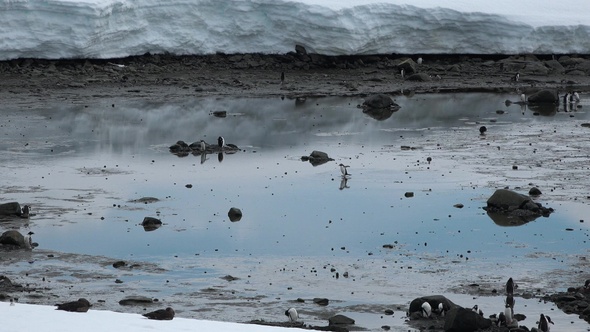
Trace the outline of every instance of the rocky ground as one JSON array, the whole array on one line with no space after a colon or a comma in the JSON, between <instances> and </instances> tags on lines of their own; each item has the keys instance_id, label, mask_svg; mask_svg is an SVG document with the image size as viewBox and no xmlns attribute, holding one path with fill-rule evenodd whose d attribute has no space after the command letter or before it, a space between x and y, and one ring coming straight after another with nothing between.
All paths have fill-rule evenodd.
<instances>
[{"instance_id":1,"label":"rocky ground","mask_svg":"<svg viewBox=\"0 0 590 332\"><path fill-rule=\"evenodd\" d=\"M110 97L159 99L192 96L222 95L261 96L280 95L291 98L302 96L326 96L363 95L375 93L405 93L467 91L503 91L528 93L541 88L551 88L561 91L584 91L590 88L590 61L588 56L536 56L532 55L510 56L468 56L424 55L422 64L417 64L418 56L409 57L392 55L354 56L331 57L305 53L299 48L300 53L293 52L283 55L270 55L252 54L192 56L148 55L106 60L77 59L73 60L46 60L22 59L0 62L0 99L5 102L26 103L55 99L81 103L90 98ZM519 81L512 80L519 72ZM281 73L285 79L281 85ZM405 77L400 76L403 68Z\"/></svg>"},{"instance_id":2,"label":"rocky ground","mask_svg":"<svg viewBox=\"0 0 590 332\"><path fill-rule=\"evenodd\" d=\"M20 59L0 62L0 99L4 105L23 106L39 105L49 100L84 104L87 100L113 97L129 99L138 98L159 100L216 95L223 96L283 96L290 98L309 96L361 96L379 93L396 94L462 91L480 91L522 93L529 94L544 87L558 92L571 91L590 91L590 56L545 56L523 55L466 56L424 55L421 64L416 63L418 56L379 55L331 57L307 53L301 49L297 51L282 55L241 54L231 55L220 54L203 56L146 55L120 59L98 60L87 59L53 60ZM579 285L571 285L572 292L547 297L569 312L575 313L590 321L588 290ZM28 290L26 285L15 285L0 277L0 301L3 294ZM442 322L419 321L415 328L441 330ZM518 72L519 80L513 79Z\"/></svg>"}]
</instances>

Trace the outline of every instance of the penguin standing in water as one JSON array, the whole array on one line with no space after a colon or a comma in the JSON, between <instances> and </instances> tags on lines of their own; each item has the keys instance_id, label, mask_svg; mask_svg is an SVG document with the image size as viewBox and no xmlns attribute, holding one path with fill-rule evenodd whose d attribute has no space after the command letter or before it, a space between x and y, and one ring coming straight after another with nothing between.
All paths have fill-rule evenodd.
<instances>
[{"instance_id":1,"label":"penguin standing in water","mask_svg":"<svg viewBox=\"0 0 590 332\"><path fill-rule=\"evenodd\" d=\"M218 139L218 145L221 150L223 150L223 148L225 145L225 141L223 137L221 136L219 136Z\"/></svg>"},{"instance_id":2,"label":"penguin standing in water","mask_svg":"<svg viewBox=\"0 0 590 332\"><path fill-rule=\"evenodd\" d=\"M285 311L285 315L288 317L291 322L296 322L298 319L299 318L298 313L295 308L289 308L289 309Z\"/></svg>"},{"instance_id":3,"label":"penguin standing in water","mask_svg":"<svg viewBox=\"0 0 590 332\"><path fill-rule=\"evenodd\" d=\"M350 166L346 165L345 165L341 163L342 164L339 164L342 175L342 176L346 177L350 175L347 170L347 168Z\"/></svg>"}]
</instances>

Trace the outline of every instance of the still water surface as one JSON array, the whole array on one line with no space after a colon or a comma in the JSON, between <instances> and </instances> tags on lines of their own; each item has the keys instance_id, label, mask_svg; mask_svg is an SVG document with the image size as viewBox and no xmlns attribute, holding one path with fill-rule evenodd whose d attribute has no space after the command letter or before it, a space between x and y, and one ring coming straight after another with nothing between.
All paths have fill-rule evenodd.
<instances>
[{"instance_id":1,"label":"still water surface","mask_svg":"<svg viewBox=\"0 0 590 332\"><path fill-rule=\"evenodd\" d=\"M515 96L486 94L436 94L396 98L401 110L376 120L357 108L362 98L308 98L304 100L209 98L159 104L120 100L88 105L49 105L43 109L5 109L1 140L2 200L32 205L35 215L28 224L15 225L35 232L34 239L42 249L157 263L169 271L163 278L190 280L226 274L229 266L242 264L269 277L280 269L308 267L309 261L338 262L342 269L366 269L372 280L395 280L398 296L427 295L418 290L407 291L408 277L393 277L367 265L375 264L398 269L411 278L425 273L436 276L438 268L445 273L445 280L422 290L441 293L458 285L448 279L448 274L467 281L471 275L495 278L500 286L506 276L552 275L555 270L571 268L571 262L588 253L588 225L589 205L580 203L541 201L557 209L554 214L519 227L497 226L482 209L493 190L487 183L499 181L501 174L482 174L448 156L463 151L444 151L452 142L441 140L441 133L457 132L457 140L482 142L478 129L483 124L492 132L508 132L518 126L561 126L575 120L586 120L590 117L583 111L536 116L524 106L505 106L504 101ZM219 135L242 149L235 154L198 156L176 157L167 148L179 139L191 143L202 139L214 145ZM325 151L335 160L316 167L299 159L315 150ZM145 216L159 217L165 225L148 233L139 225ZM311 297L322 289L297 287L287 297ZM244 215L240 222L230 222L226 212L232 207L239 207ZM350 164L350 177L344 184L337 164ZM531 287L545 287L556 280L530 278ZM143 197L157 197L159 201L147 204L133 202ZM228 111L226 119L212 116L212 111ZM372 295L359 302L388 300ZM572 331L585 330L584 322L575 324ZM355 301L342 294L342 301ZM415 197L405 197L405 192L413 192ZM14 222L0 227L15 227Z\"/></svg>"}]
</instances>

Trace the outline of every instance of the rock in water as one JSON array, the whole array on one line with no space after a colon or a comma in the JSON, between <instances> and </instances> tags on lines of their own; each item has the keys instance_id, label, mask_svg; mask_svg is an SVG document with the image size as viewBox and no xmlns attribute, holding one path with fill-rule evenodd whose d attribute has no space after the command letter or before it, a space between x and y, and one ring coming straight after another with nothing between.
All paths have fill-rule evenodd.
<instances>
[{"instance_id":1,"label":"rock in water","mask_svg":"<svg viewBox=\"0 0 590 332\"><path fill-rule=\"evenodd\" d=\"M473 332L482 329L486 329L492 326L492 322L490 320L483 317L478 314L470 309L467 309L459 307L454 307L456 308L451 309L445 317L445 321L444 328L445 332Z\"/></svg>"},{"instance_id":2,"label":"rock in water","mask_svg":"<svg viewBox=\"0 0 590 332\"><path fill-rule=\"evenodd\" d=\"M8 202L10 203L6 203L0 204L0 215L11 216L20 215L22 210L21 209L20 204L17 202Z\"/></svg>"},{"instance_id":3,"label":"rock in water","mask_svg":"<svg viewBox=\"0 0 590 332\"><path fill-rule=\"evenodd\" d=\"M143 314L143 316L149 318L147 319L160 320L171 320L173 319L175 314L174 310L170 307L165 308L167 309L160 309L149 313Z\"/></svg>"},{"instance_id":4,"label":"rock in water","mask_svg":"<svg viewBox=\"0 0 590 332\"><path fill-rule=\"evenodd\" d=\"M0 237L0 245L6 245L15 249L31 249L31 245L28 241L28 237L26 238L19 232L15 230L10 230L3 233Z\"/></svg>"},{"instance_id":5,"label":"rock in water","mask_svg":"<svg viewBox=\"0 0 590 332\"><path fill-rule=\"evenodd\" d=\"M377 109L388 108L396 106L399 108L399 106L398 105L394 103L393 99L389 96L384 94L376 94L378 95L374 95L366 97L365 100L362 105L365 108L373 109Z\"/></svg>"},{"instance_id":6,"label":"rock in water","mask_svg":"<svg viewBox=\"0 0 590 332\"><path fill-rule=\"evenodd\" d=\"M55 305L57 306L56 310L61 310L71 312L87 312L91 306L90 302L83 298L81 298L76 301L59 304Z\"/></svg>"},{"instance_id":7,"label":"rock in water","mask_svg":"<svg viewBox=\"0 0 590 332\"><path fill-rule=\"evenodd\" d=\"M242 216L242 212L239 208L233 207L229 209L228 216L231 222L236 222L241 220Z\"/></svg>"},{"instance_id":8,"label":"rock in water","mask_svg":"<svg viewBox=\"0 0 590 332\"><path fill-rule=\"evenodd\" d=\"M541 90L533 94L528 97L528 103L530 104L545 103L558 103L558 100L557 95L555 91L547 90Z\"/></svg>"},{"instance_id":9,"label":"rock in water","mask_svg":"<svg viewBox=\"0 0 590 332\"><path fill-rule=\"evenodd\" d=\"M355 324L355 320L343 315L339 314L329 318L329 326L334 326L349 325L353 325Z\"/></svg>"},{"instance_id":10,"label":"rock in water","mask_svg":"<svg viewBox=\"0 0 590 332\"><path fill-rule=\"evenodd\" d=\"M143 221L142 222L141 226L143 226L145 231L152 231L157 229L162 226L162 221L156 218L150 217L145 217Z\"/></svg>"}]
</instances>

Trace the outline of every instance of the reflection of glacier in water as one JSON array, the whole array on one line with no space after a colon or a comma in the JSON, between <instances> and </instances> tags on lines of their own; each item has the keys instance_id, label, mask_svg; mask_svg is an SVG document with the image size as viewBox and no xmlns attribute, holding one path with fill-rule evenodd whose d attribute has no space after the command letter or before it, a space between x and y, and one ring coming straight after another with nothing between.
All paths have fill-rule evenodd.
<instances>
[{"instance_id":1,"label":"reflection of glacier in water","mask_svg":"<svg viewBox=\"0 0 590 332\"><path fill-rule=\"evenodd\" d=\"M500 158L512 160L528 153L528 143L537 143L539 132L568 127L589 117L585 112L575 112L575 119L561 112L546 118L515 106L506 107L503 102L513 96L484 94L451 94L396 97L401 109L380 122L361 112L359 98L308 98L305 103L276 99L195 99L176 104L122 103L84 107L58 107L41 110L6 110L12 124L0 141L0 147L8 153L0 155L5 182L20 189L35 186L35 190L14 191L2 186L5 198L32 205L37 214L29 224L41 249L109 256L118 259L152 261L167 269L164 277L207 285L211 277L254 270L272 274L273 266L260 267L261 261L289 267L297 262L330 262L355 274L359 281L350 287L374 291L375 283L387 286L387 295L404 304L408 297L428 291L443 292L461 280L471 282L474 275L501 280L508 276L529 282L528 287L550 288L563 286L563 275L554 274L555 269L567 269L577 255L587 255L587 223L578 223L589 211L586 205L541 199L556 209L554 214L519 227L499 228L481 209L496 185L522 187L521 192L528 191L528 182L543 185L556 180L546 179L532 168L503 173L513 162L503 163ZM167 150L179 138L189 143L203 139L213 145L219 135L243 149L220 162L212 155L202 164L199 156L176 157ZM314 287L299 287L282 298L313 297L330 283L331 277ZM315 150L325 151L335 160L315 167L299 159ZM360 295L341 295L343 301L388 303L386 296ZM165 225L148 234L139 225L145 216L158 217ZM410 291L403 287L406 274L432 285ZM244 211L242 220L232 224L226 214L234 206ZM343 188L338 163L349 165L352 174ZM307 284L300 266L283 277ZM160 199L148 204L129 202L148 195ZM217 109L229 112L227 118L216 118L209 114ZM489 132L482 138L477 130L485 122ZM248 282L262 287L264 279L248 278ZM277 283L269 292L283 292ZM543 151L537 151L541 161L547 162ZM529 273L541 276L540 280L528 278ZM414 192L414 197L406 199L405 192ZM465 204L461 210L452 206L457 203ZM569 142L569 149L576 149L575 142ZM202 277L203 267L210 272Z\"/></svg>"}]
</instances>

